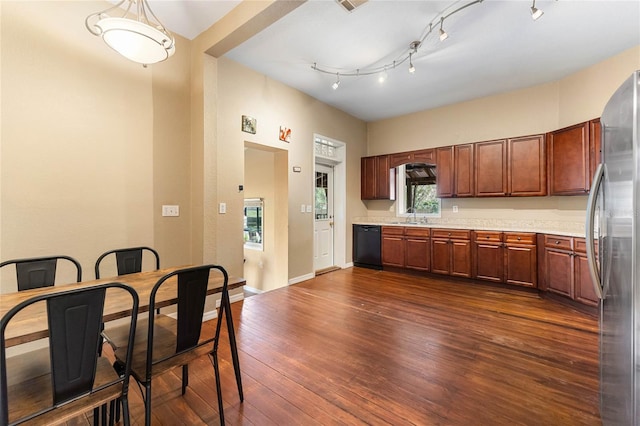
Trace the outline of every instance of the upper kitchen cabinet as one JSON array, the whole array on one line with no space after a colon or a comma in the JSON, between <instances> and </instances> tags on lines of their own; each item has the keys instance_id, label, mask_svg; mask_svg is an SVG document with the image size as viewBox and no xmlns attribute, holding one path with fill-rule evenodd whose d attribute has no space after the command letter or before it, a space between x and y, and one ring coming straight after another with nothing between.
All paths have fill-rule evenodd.
<instances>
[{"instance_id":1,"label":"upper kitchen cabinet","mask_svg":"<svg viewBox=\"0 0 640 426\"><path fill-rule=\"evenodd\" d=\"M546 195L546 174L545 141L543 135L530 136L475 143L475 196L489 196L493 197L508 196L541 196Z\"/></svg>"},{"instance_id":2,"label":"upper kitchen cabinet","mask_svg":"<svg viewBox=\"0 0 640 426\"><path fill-rule=\"evenodd\" d=\"M547 139L548 170L549 190L550 195L586 195L589 191L593 172L599 160L600 129L599 119L597 119L568 127L549 133Z\"/></svg>"},{"instance_id":3,"label":"upper kitchen cabinet","mask_svg":"<svg viewBox=\"0 0 640 426\"><path fill-rule=\"evenodd\" d=\"M507 144L507 194L510 196L542 196L547 195L546 172L545 140L544 135L536 135L531 136L508 139Z\"/></svg>"},{"instance_id":4,"label":"upper kitchen cabinet","mask_svg":"<svg viewBox=\"0 0 640 426\"><path fill-rule=\"evenodd\" d=\"M473 196L473 144L454 145L435 149L436 164L438 176L437 181L437 194L440 198L463 197L469 197Z\"/></svg>"},{"instance_id":5,"label":"upper kitchen cabinet","mask_svg":"<svg viewBox=\"0 0 640 426\"><path fill-rule=\"evenodd\" d=\"M414 163L418 163L435 164L435 154L433 149L426 149L422 150L398 153L389 155L390 159L390 167L394 168L404 164Z\"/></svg>"},{"instance_id":6,"label":"upper kitchen cabinet","mask_svg":"<svg viewBox=\"0 0 640 426\"><path fill-rule=\"evenodd\" d=\"M361 158L361 200L395 200L395 170L390 167L390 155L380 155L382 156L364 157Z\"/></svg>"}]
</instances>

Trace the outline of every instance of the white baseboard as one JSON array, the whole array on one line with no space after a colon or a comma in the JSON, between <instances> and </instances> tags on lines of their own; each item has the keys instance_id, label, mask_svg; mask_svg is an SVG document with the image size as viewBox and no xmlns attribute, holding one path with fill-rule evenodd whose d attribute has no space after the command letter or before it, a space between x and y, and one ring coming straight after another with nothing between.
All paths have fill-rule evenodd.
<instances>
[{"instance_id":1,"label":"white baseboard","mask_svg":"<svg viewBox=\"0 0 640 426\"><path fill-rule=\"evenodd\" d=\"M315 278L315 273L312 273L308 274L290 279L289 278L288 284L291 285L295 284L311 279Z\"/></svg>"},{"instance_id":2,"label":"white baseboard","mask_svg":"<svg viewBox=\"0 0 640 426\"><path fill-rule=\"evenodd\" d=\"M255 288L246 285L242 288L248 292L256 294L260 294L264 292L265 291Z\"/></svg>"},{"instance_id":3,"label":"white baseboard","mask_svg":"<svg viewBox=\"0 0 640 426\"><path fill-rule=\"evenodd\" d=\"M203 313L203 322L213 319L217 318L217 310L212 310ZM241 293L230 295L230 302L233 303L240 301L244 299L244 295L245 294ZM175 319L177 318L177 312L166 315ZM220 304L220 298L216 302L216 308L219 308Z\"/></svg>"},{"instance_id":4,"label":"white baseboard","mask_svg":"<svg viewBox=\"0 0 640 426\"><path fill-rule=\"evenodd\" d=\"M349 268L354 266L353 262L350 262L346 263L343 267L343 269Z\"/></svg>"}]
</instances>

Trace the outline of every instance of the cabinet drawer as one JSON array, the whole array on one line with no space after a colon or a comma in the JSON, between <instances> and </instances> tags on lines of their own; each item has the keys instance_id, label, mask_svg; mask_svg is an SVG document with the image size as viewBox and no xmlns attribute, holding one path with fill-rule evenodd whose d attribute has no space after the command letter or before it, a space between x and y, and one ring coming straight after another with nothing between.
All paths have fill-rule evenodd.
<instances>
[{"instance_id":1,"label":"cabinet drawer","mask_svg":"<svg viewBox=\"0 0 640 426\"><path fill-rule=\"evenodd\" d=\"M586 255L587 250L587 246L586 241L584 238L574 238L574 251L577 253L584 254ZM595 244L595 250L597 256L598 250L598 242L596 239Z\"/></svg>"},{"instance_id":2,"label":"cabinet drawer","mask_svg":"<svg viewBox=\"0 0 640 426\"><path fill-rule=\"evenodd\" d=\"M545 247L551 248L555 248L563 250L572 250L572 237L559 236L555 235L545 235Z\"/></svg>"},{"instance_id":3,"label":"cabinet drawer","mask_svg":"<svg viewBox=\"0 0 640 426\"><path fill-rule=\"evenodd\" d=\"M505 242L508 244L536 244L536 234L532 233L517 233L505 232L504 235Z\"/></svg>"},{"instance_id":4,"label":"cabinet drawer","mask_svg":"<svg viewBox=\"0 0 640 426\"><path fill-rule=\"evenodd\" d=\"M480 242L501 242L502 240L502 234L501 232L491 231L475 231L475 241Z\"/></svg>"},{"instance_id":5,"label":"cabinet drawer","mask_svg":"<svg viewBox=\"0 0 640 426\"><path fill-rule=\"evenodd\" d=\"M406 227L405 226L405 230L404 235L410 237L429 237L430 233L430 229L428 228Z\"/></svg>"},{"instance_id":6,"label":"cabinet drawer","mask_svg":"<svg viewBox=\"0 0 640 426\"><path fill-rule=\"evenodd\" d=\"M383 226L382 229L382 233L383 235L387 235L402 236L404 233L404 227L400 226Z\"/></svg>"},{"instance_id":7,"label":"cabinet drawer","mask_svg":"<svg viewBox=\"0 0 640 426\"><path fill-rule=\"evenodd\" d=\"M471 230L443 229L433 229L431 232L431 236L434 238L455 239L470 240L470 236Z\"/></svg>"}]
</instances>

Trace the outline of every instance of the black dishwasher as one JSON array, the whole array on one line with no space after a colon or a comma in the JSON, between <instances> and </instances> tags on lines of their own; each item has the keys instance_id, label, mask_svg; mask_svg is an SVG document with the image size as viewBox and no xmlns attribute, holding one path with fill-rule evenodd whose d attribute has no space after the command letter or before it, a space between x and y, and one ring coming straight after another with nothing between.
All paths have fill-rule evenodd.
<instances>
[{"instance_id":1,"label":"black dishwasher","mask_svg":"<svg viewBox=\"0 0 640 426\"><path fill-rule=\"evenodd\" d=\"M367 225L353 224L353 261L355 266L381 270L382 269L381 254L381 227L377 225Z\"/></svg>"}]
</instances>

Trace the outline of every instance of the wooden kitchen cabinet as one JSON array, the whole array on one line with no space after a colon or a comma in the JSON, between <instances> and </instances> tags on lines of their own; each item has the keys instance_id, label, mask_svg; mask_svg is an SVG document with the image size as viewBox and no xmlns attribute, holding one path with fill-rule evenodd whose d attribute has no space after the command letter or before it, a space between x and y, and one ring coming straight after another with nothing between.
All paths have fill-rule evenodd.
<instances>
[{"instance_id":1,"label":"wooden kitchen cabinet","mask_svg":"<svg viewBox=\"0 0 640 426\"><path fill-rule=\"evenodd\" d=\"M488 231L474 231L474 237L473 252L474 278L496 282L529 287L537 287L537 260L536 237L535 233L523 233Z\"/></svg>"},{"instance_id":2,"label":"wooden kitchen cabinet","mask_svg":"<svg viewBox=\"0 0 640 426\"><path fill-rule=\"evenodd\" d=\"M547 194L546 171L546 147L544 135L535 135L509 139L507 141L507 195L512 196L543 196Z\"/></svg>"},{"instance_id":3,"label":"wooden kitchen cabinet","mask_svg":"<svg viewBox=\"0 0 640 426\"><path fill-rule=\"evenodd\" d=\"M395 169L390 168L390 160L389 155L380 155L382 156L364 157L361 158L361 200L395 200Z\"/></svg>"},{"instance_id":4,"label":"wooden kitchen cabinet","mask_svg":"<svg viewBox=\"0 0 640 426\"><path fill-rule=\"evenodd\" d=\"M590 274L588 262L586 254L586 244L584 238L574 238L574 280L575 300L581 303L592 306L598 306L599 302L599 299L595 291L592 279Z\"/></svg>"},{"instance_id":5,"label":"wooden kitchen cabinet","mask_svg":"<svg viewBox=\"0 0 640 426\"><path fill-rule=\"evenodd\" d=\"M548 291L573 299L574 295L574 279L573 256L573 238L569 237L552 235L545 235L544 242L545 240L545 268L545 280Z\"/></svg>"},{"instance_id":6,"label":"wooden kitchen cabinet","mask_svg":"<svg viewBox=\"0 0 640 426\"><path fill-rule=\"evenodd\" d=\"M592 182L595 171L598 165L601 161L601 123L599 118L590 121L590 128L589 132L590 138L590 171L589 188Z\"/></svg>"},{"instance_id":7,"label":"wooden kitchen cabinet","mask_svg":"<svg viewBox=\"0 0 640 426\"><path fill-rule=\"evenodd\" d=\"M424 271L430 271L430 241L429 236L430 232L430 228L391 226L382 227L382 260L383 266L389 266Z\"/></svg>"},{"instance_id":8,"label":"wooden kitchen cabinet","mask_svg":"<svg viewBox=\"0 0 640 426\"><path fill-rule=\"evenodd\" d=\"M547 194L546 181L545 135L534 135L523 137L483 142L475 143L475 196L542 196Z\"/></svg>"},{"instance_id":9,"label":"wooden kitchen cabinet","mask_svg":"<svg viewBox=\"0 0 640 426\"><path fill-rule=\"evenodd\" d=\"M435 164L436 160L435 157L435 153L433 149L426 149L422 150L412 151L393 154L390 154L390 167L394 168L404 164L412 163L416 163Z\"/></svg>"},{"instance_id":10,"label":"wooden kitchen cabinet","mask_svg":"<svg viewBox=\"0 0 640 426\"><path fill-rule=\"evenodd\" d=\"M597 156L596 151L600 141L599 120L592 120L551 132L547 135L547 143L549 195L584 195L589 192L592 176L595 169Z\"/></svg>"},{"instance_id":11,"label":"wooden kitchen cabinet","mask_svg":"<svg viewBox=\"0 0 640 426\"><path fill-rule=\"evenodd\" d=\"M470 278L472 273L471 248L471 231L467 230L445 229L431 229L431 272L441 274Z\"/></svg>"},{"instance_id":12,"label":"wooden kitchen cabinet","mask_svg":"<svg viewBox=\"0 0 640 426\"><path fill-rule=\"evenodd\" d=\"M405 227L405 268L423 271L430 271L430 228L419 228Z\"/></svg>"},{"instance_id":13,"label":"wooden kitchen cabinet","mask_svg":"<svg viewBox=\"0 0 640 426\"><path fill-rule=\"evenodd\" d=\"M474 195L474 189L473 156L474 144L458 145L438 148L435 150L436 160L436 168L438 176L437 181L437 193L439 198L466 197L470 197Z\"/></svg>"},{"instance_id":14,"label":"wooden kitchen cabinet","mask_svg":"<svg viewBox=\"0 0 640 426\"><path fill-rule=\"evenodd\" d=\"M402 227L388 226L382 226L382 262L383 266L390 266L404 268L405 266L405 251L404 228Z\"/></svg>"}]
</instances>

